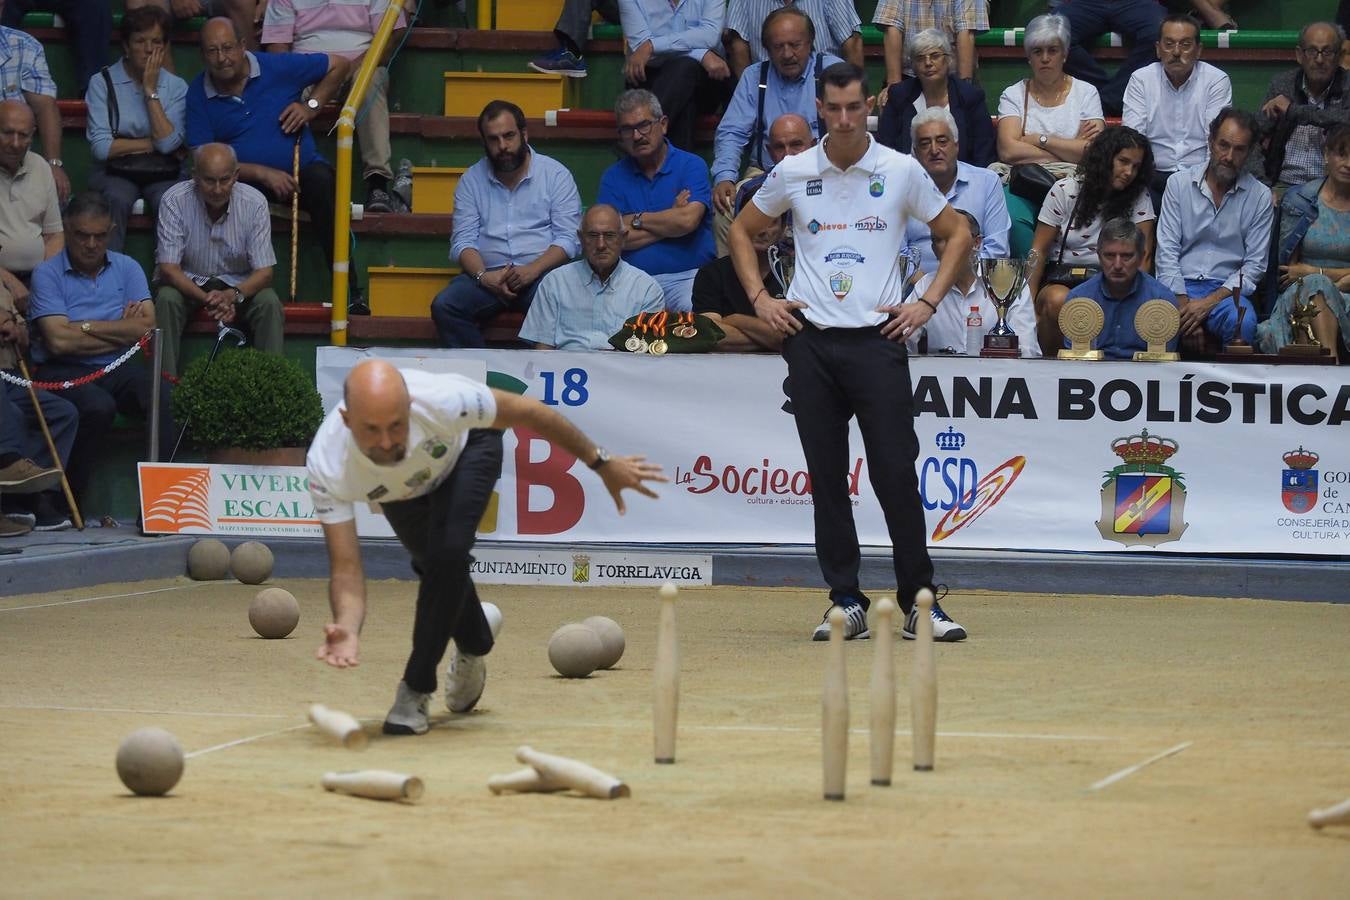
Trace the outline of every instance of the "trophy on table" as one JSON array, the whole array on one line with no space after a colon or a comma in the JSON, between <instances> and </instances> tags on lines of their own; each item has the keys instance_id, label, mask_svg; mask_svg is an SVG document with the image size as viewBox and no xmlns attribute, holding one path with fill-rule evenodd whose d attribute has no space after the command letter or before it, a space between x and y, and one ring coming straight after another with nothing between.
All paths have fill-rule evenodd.
<instances>
[{"instance_id":1,"label":"trophy on table","mask_svg":"<svg viewBox=\"0 0 1350 900\"><path fill-rule=\"evenodd\" d=\"M1243 324L1247 310L1241 303L1241 274L1239 278L1237 286L1233 288L1231 297L1237 315L1234 337L1224 346L1224 352L1228 354L1251 354L1255 352L1253 346L1245 341L1242 336Z\"/></svg>"},{"instance_id":2,"label":"trophy on table","mask_svg":"<svg viewBox=\"0 0 1350 900\"><path fill-rule=\"evenodd\" d=\"M1007 322L1008 311L1020 296L1026 285L1028 277L1038 258L1038 253L1033 251L1027 259L1007 258L980 258L976 261L977 273L997 312L997 323L984 337L980 357L1016 358L1020 356L1019 338Z\"/></svg>"},{"instance_id":3,"label":"trophy on table","mask_svg":"<svg viewBox=\"0 0 1350 900\"><path fill-rule=\"evenodd\" d=\"M1146 302L1140 306L1135 315L1134 323L1136 332L1147 343L1147 349L1133 353L1133 359L1137 361L1175 361L1180 359L1179 353L1167 351L1167 343L1178 333L1180 325L1179 311L1173 303L1163 299L1154 299Z\"/></svg>"},{"instance_id":4,"label":"trophy on table","mask_svg":"<svg viewBox=\"0 0 1350 900\"><path fill-rule=\"evenodd\" d=\"M1070 348L1058 350L1058 359L1077 360L1100 360L1104 358L1104 352L1099 349L1092 349L1092 343L1104 328L1104 313L1100 306L1090 298L1079 297L1068 300L1061 308L1058 318L1058 322L1061 331L1070 342Z\"/></svg>"},{"instance_id":5,"label":"trophy on table","mask_svg":"<svg viewBox=\"0 0 1350 900\"><path fill-rule=\"evenodd\" d=\"M1322 296L1321 291L1305 296L1305 282L1300 278L1289 316L1292 332L1292 341L1279 349L1279 354L1285 356L1308 357L1324 357L1330 355L1330 350L1321 344L1313 332L1312 323L1320 313L1323 303L1317 302Z\"/></svg>"},{"instance_id":6,"label":"trophy on table","mask_svg":"<svg viewBox=\"0 0 1350 900\"><path fill-rule=\"evenodd\" d=\"M785 296L795 269L795 257L790 248L792 243L784 240L770 246L766 252L771 272L777 280Z\"/></svg>"}]
</instances>

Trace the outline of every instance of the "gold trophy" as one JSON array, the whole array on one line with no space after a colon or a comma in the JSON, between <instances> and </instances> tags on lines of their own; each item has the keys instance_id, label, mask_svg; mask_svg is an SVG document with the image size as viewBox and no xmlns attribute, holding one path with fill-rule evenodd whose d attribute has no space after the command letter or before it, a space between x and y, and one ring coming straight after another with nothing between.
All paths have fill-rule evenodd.
<instances>
[{"instance_id":1,"label":"gold trophy","mask_svg":"<svg viewBox=\"0 0 1350 900\"><path fill-rule=\"evenodd\" d=\"M997 323L984 337L980 357L1015 358L1020 357L1019 338L1007 322L1007 314L1012 304L1020 297L1028 276L1038 258L1035 250L1027 259L1005 258L979 258L976 262L976 270L986 291L997 311Z\"/></svg>"},{"instance_id":2,"label":"gold trophy","mask_svg":"<svg viewBox=\"0 0 1350 900\"><path fill-rule=\"evenodd\" d=\"M1104 314L1100 306L1090 298L1079 297L1070 299L1061 308L1058 319L1061 332L1069 339L1071 347L1067 349L1060 349L1057 354L1059 359L1076 360L1102 360L1105 354L1099 349L1092 349L1092 343L1104 328Z\"/></svg>"},{"instance_id":3,"label":"gold trophy","mask_svg":"<svg viewBox=\"0 0 1350 900\"><path fill-rule=\"evenodd\" d=\"M1279 349L1279 355L1284 356L1321 358L1330 355L1330 350L1321 344L1313 332L1312 323L1320 313L1323 305L1317 301L1322 297L1321 291L1305 297L1304 290L1304 281L1300 278L1289 317L1292 328L1292 341Z\"/></svg>"},{"instance_id":4,"label":"gold trophy","mask_svg":"<svg viewBox=\"0 0 1350 900\"><path fill-rule=\"evenodd\" d=\"M1142 304L1136 313L1134 325L1137 333L1147 343L1147 349L1133 353L1133 359L1137 361L1175 361L1180 359L1179 353L1167 351L1167 343L1179 332L1179 312L1174 303L1161 299L1154 299Z\"/></svg>"}]
</instances>

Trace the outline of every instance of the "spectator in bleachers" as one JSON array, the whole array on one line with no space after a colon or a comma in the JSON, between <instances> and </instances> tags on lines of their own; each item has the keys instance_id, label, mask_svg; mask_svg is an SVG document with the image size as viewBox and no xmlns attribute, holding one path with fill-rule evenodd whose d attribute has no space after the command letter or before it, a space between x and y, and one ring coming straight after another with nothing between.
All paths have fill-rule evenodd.
<instances>
[{"instance_id":1,"label":"spectator in bleachers","mask_svg":"<svg viewBox=\"0 0 1350 900\"><path fill-rule=\"evenodd\" d=\"M1350 122L1350 72L1338 65L1344 35L1339 26L1329 22L1314 22L1301 29L1295 53L1300 67L1273 76L1261 111L1269 136L1264 161L1264 181L1275 188L1276 194L1324 175L1323 146L1326 130L1338 124Z\"/></svg>"},{"instance_id":2,"label":"spectator in bleachers","mask_svg":"<svg viewBox=\"0 0 1350 900\"><path fill-rule=\"evenodd\" d=\"M999 162L990 167L1006 179L1010 166L1025 163L1040 164L1058 179L1072 175L1089 142L1101 132L1105 125L1101 102L1096 88L1086 81L1073 77L1064 71L1070 33L1067 19L1060 15L1042 15L1030 20L1024 36L1024 47L1033 76L1009 85L1001 94L998 107L997 139Z\"/></svg>"},{"instance_id":3,"label":"spectator in bleachers","mask_svg":"<svg viewBox=\"0 0 1350 900\"><path fill-rule=\"evenodd\" d=\"M957 78L970 82L975 76L978 63L975 48L975 34L989 30L989 0L880 0L875 11L872 22L882 29L886 77L882 92L883 103L889 102L887 88L901 83L908 70L905 62L913 60L913 51L906 57L905 46L906 35L914 37L927 30L935 28L941 30L955 49Z\"/></svg>"},{"instance_id":4,"label":"spectator in bleachers","mask_svg":"<svg viewBox=\"0 0 1350 900\"><path fill-rule=\"evenodd\" d=\"M1141 266L1146 270L1152 267L1156 214L1148 190L1155 162L1150 143L1141 133L1124 126L1110 126L1088 146L1076 175L1058 180L1049 192L1039 214L1032 249L1037 256L1027 279L1035 303L1042 350L1050 356L1064 345L1058 322L1059 313L1072 288L1099 272L1099 234L1104 221L1121 218L1135 222L1145 237Z\"/></svg>"},{"instance_id":5,"label":"spectator in bleachers","mask_svg":"<svg viewBox=\"0 0 1350 900\"><path fill-rule=\"evenodd\" d=\"M541 279L519 334L521 339L532 343L537 350L610 350L609 338L620 331L627 320L643 312L656 313L664 308L664 294L659 284L650 276L621 259L625 233L619 211L605 203L589 207L583 217L579 233L583 258L552 270Z\"/></svg>"},{"instance_id":6,"label":"spectator in bleachers","mask_svg":"<svg viewBox=\"0 0 1350 900\"><path fill-rule=\"evenodd\" d=\"M918 352L921 336L926 335L927 354L977 356L983 345L983 337L997 324L997 311L974 267L972 257L986 257L991 255L980 249L961 260L952 286L937 305L937 309L921 329L911 334L906 343L911 352ZM1022 292L1013 302L1007 314L1007 323L1018 336L1020 354L1023 358L1040 357L1042 353L1036 338L1036 322L1030 293L1024 285ZM907 302L919 303L936 275L934 266L916 282ZM978 220L969 211L957 208L958 212L967 224L974 244L979 247L983 241ZM946 241L939 238L932 241L932 251L940 255L945 251ZM975 328L977 343L972 342L970 318L972 313L979 323Z\"/></svg>"},{"instance_id":7,"label":"spectator in bleachers","mask_svg":"<svg viewBox=\"0 0 1350 900\"><path fill-rule=\"evenodd\" d=\"M747 66L771 59L772 55L764 40L763 26L774 12L783 9L794 9L808 17L813 25L812 43L808 52L827 54L844 59L861 67L863 63L863 46L858 13L851 0L731 0L727 5L724 35L732 77L740 81Z\"/></svg>"},{"instance_id":8,"label":"spectator in bleachers","mask_svg":"<svg viewBox=\"0 0 1350 900\"><path fill-rule=\"evenodd\" d=\"M75 94L82 96L92 76L106 64L112 29L112 5L106 0L0 0L0 25L14 29L19 28L24 16L31 11L42 10L60 15L67 31L74 64Z\"/></svg>"},{"instance_id":9,"label":"spectator in bleachers","mask_svg":"<svg viewBox=\"0 0 1350 900\"><path fill-rule=\"evenodd\" d=\"M1124 93L1134 71L1151 63L1166 8L1155 0L1063 0L1054 10L1067 19L1072 37L1065 68L1070 73L1091 83L1100 93L1101 105L1108 115L1121 115ZM1128 54L1113 74L1108 74L1095 59L1093 46L1100 37L1111 32L1120 34L1129 48Z\"/></svg>"},{"instance_id":10,"label":"spectator in bleachers","mask_svg":"<svg viewBox=\"0 0 1350 900\"><path fill-rule=\"evenodd\" d=\"M970 215L976 226L973 235L979 257L1008 257L1011 222L1000 181L990 170L972 165L960 160L961 150L960 130L950 111L943 107L931 107L916 115L910 124L912 153L953 208ZM930 230L925 222L911 218L906 225L906 244L917 256L921 271L931 275L937 271L939 252L932 245Z\"/></svg>"},{"instance_id":11,"label":"spectator in bleachers","mask_svg":"<svg viewBox=\"0 0 1350 900\"><path fill-rule=\"evenodd\" d=\"M715 350L732 352L781 351L783 335L758 317L751 298L746 295L730 256L722 256L707 263L698 270L692 289L692 310L713 320L724 331L724 338L715 345ZM790 282L791 262L791 241L787 229L788 215L773 220L766 228L750 236L764 288L774 298L783 299L788 287L780 281L769 253L774 252L782 259L782 273ZM759 184L748 186L738 196L737 211L752 198L762 184L762 178Z\"/></svg>"},{"instance_id":12,"label":"spectator in bleachers","mask_svg":"<svg viewBox=\"0 0 1350 900\"><path fill-rule=\"evenodd\" d=\"M212 319L227 324L244 324L258 350L278 354L283 352L284 315L281 301L271 285L276 260L272 242L270 211L265 197L255 189L238 181L238 163L233 149L225 143L204 144L193 153L193 179L175 185L165 194L157 224L156 262L159 272L154 311L162 333L162 370L178 375L181 336L185 323L203 305Z\"/></svg>"},{"instance_id":13,"label":"spectator in bleachers","mask_svg":"<svg viewBox=\"0 0 1350 900\"><path fill-rule=\"evenodd\" d=\"M790 113L779 116L769 128L768 146L770 170L785 158L802 152L816 145L817 138L805 117ZM714 217L713 227L718 258L726 255L726 232L733 218L766 179L768 172L760 172L737 182L731 217L724 216L720 211ZM783 242L790 248L792 240L791 222L785 223Z\"/></svg>"},{"instance_id":14,"label":"spectator in bleachers","mask_svg":"<svg viewBox=\"0 0 1350 900\"><path fill-rule=\"evenodd\" d=\"M1133 359L1134 352L1147 350L1147 342L1139 336L1135 326L1135 318L1139 308L1155 298L1177 303L1177 298L1164 284L1143 271L1147 256L1146 234L1138 224L1127 218L1114 218L1101 225L1098 241L1099 273L1076 287L1069 293L1072 298L1085 297L1094 301L1103 310L1104 327L1092 343L1092 349L1101 349L1107 359ZM1167 344L1167 350L1176 352L1178 339L1174 336ZM1058 349L1067 345L1062 337Z\"/></svg>"},{"instance_id":15,"label":"spectator in bleachers","mask_svg":"<svg viewBox=\"0 0 1350 900\"><path fill-rule=\"evenodd\" d=\"M997 160L997 148L994 130L983 90L974 84L954 77L951 72L952 46L946 35L939 29L927 29L915 35L908 45L911 63L917 77L892 85L887 89L888 97L882 110L876 137L878 141L903 153L911 153L911 124L915 116L928 109L943 108L950 113L960 134L966 135L960 146L960 160L973 166L986 167Z\"/></svg>"},{"instance_id":16,"label":"spectator in bleachers","mask_svg":"<svg viewBox=\"0 0 1350 900\"><path fill-rule=\"evenodd\" d=\"M270 53L330 53L349 60L352 78L356 75L391 0L348 0L341 2L326 0L269 0L263 25L262 42ZM392 179L389 112L387 95L389 79L387 64L407 28L407 18L401 11L380 66L374 70L364 102L357 114L356 129L363 165L363 176L367 191L364 207L366 213L390 213L396 211L389 188Z\"/></svg>"},{"instance_id":17,"label":"spectator in bleachers","mask_svg":"<svg viewBox=\"0 0 1350 900\"><path fill-rule=\"evenodd\" d=\"M37 40L27 33L0 25L0 101L13 99L26 103L31 110L41 142L43 157L48 161L60 200L64 202L70 191L69 179L63 169L60 114L56 103L57 87L50 75L43 48ZM1 9L6 0L0 0ZM31 133L27 140L31 145Z\"/></svg>"},{"instance_id":18,"label":"spectator in bleachers","mask_svg":"<svg viewBox=\"0 0 1350 900\"><path fill-rule=\"evenodd\" d=\"M1314 335L1339 358L1344 355L1350 335L1350 125L1339 125L1328 134L1324 148L1326 177L1287 191L1282 198L1279 226L1278 260L1282 291L1268 319L1258 325L1258 343L1263 351L1274 353L1291 340L1290 312L1299 291L1297 282L1303 280L1304 299L1320 294L1324 302L1312 325Z\"/></svg>"},{"instance_id":19,"label":"spectator in bleachers","mask_svg":"<svg viewBox=\"0 0 1350 900\"><path fill-rule=\"evenodd\" d=\"M172 21L162 10L150 5L127 13L122 20L123 57L94 75L86 93L87 112L86 133L93 159L87 186L103 194L110 204L115 228L108 249L120 253L125 243L129 215L137 197L145 197L146 212L154 217L164 191L181 179L187 83L161 66L168 53Z\"/></svg>"},{"instance_id":20,"label":"spectator in bleachers","mask_svg":"<svg viewBox=\"0 0 1350 900\"><path fill-rule=\"evenodd\" d=\"M30 149L35 127L33 111L21 100L0 100L0 196L6 201L0 204L0 285L9 291L21 311L28 310L30 272L44 260L58 254L63 246L60 205L52 168Z\"/></svg>"},{"instance_id":21,"label":"spectator in bleachers","mask_svg":"<svg viewBox=\"0 0 1350 900\"><path fill-rule=\"evenodd\" d=\"M243 37L229 18L214 18L201 29L200 42L205 68L189 86L187 101L187 143L192 149L215 141L232 145L239 161L239 179L260 189L271 201L287 202L298 188L300 206L309 216L329 269L333 266L336 171L318 152L309 124L336 94L349 73L349 61L334 54L257 54L246 50ZM361 295L357 269L350 270L349 314L368 314L369 309ZM293 176L293 148L300 147L298 182ZM300 99L308 87L309 98Z\"/></svg>"},{"instance_id":22,"label":"spectator in bleachers","mask_svg":"<svg viewBox=\"0 0 1350 900\"><path fill-rule=\"evenodd\" d=\"M723 0L683 0L677 6L666 0L620 0L620 12L627 52L624 70L625 80L629 87L644 87L656 96L669 118L670 142L681 149L692 150L695 122L699 112L712 112L719 108L732 89L731 73L723 56L721 32L725 15Z\"/></svg>"},{"instance_id":23,"label":"spectator in bleachers","mask_svg":"<svg viewBox=\"0 0 1350 900\"><path fill-rule=\"evenodd\" d=\"M532 60L528 65L534 71L577 78L586 77L588 68L584 58L585 47L589 37L593 14L598 13L605 22L617 25L620 21L618 0L563 0L562 8L553 33L558 43L556 50Z\"/></svg>"},{"instance_id":24,"label":"spectator in bleachers","mask_svg":"<svg viewBox=\"0 0 1350 900\"><path fill-rule=\"evenodd\" d=\"M455 189L453 227L449 257L462 271L434 299L430 311L442 346L454 348L485 346L479 323L510 309L526 312L542 276L577 256L581 203L574 179L563 164L532 149L523 111L513 103L497 99L484 106L477 125L486 155L465 172Z\"/></svg>"},{"instance_id":25,"label":"spectator in bleachers","mask_svg":"<svg viewBox=\"0 0 1350 900\"><path fill-rule=\"evenodd\" d=\"M1200 60L1202 49L1200 29L1195 20L1185 15L1170 15L1163 21L1156 47L1158 61L1135 71L1131 77L1124 98L1123 124L1139 131L1149 139L1155 155L1155 172L1149 188L1156 209L1159 205L1168 179L1178 169L1203 163L1207 152L1208 125L1222 108L1231 104L1232 91L1229 76L1221 70Z\"/></svg>"},{"instance_id":26,"label":"spectator in bleachers","mask_svg":"<svg viewBox=\"0 0 1350 900\"><path fill-rule=\"evenodd\" d=\"M258 31L269 0L126 0L126 11L145 6L156 6L180 21L198 17L224 17L233 22L237 31L242 35L247 49L259 50ZM173 65L165 65L170 71L174 71Z\"/></svg>"},{"instance_id":27,"label":"spectator in bleachers","mask_svg":"<svg viewBox=\"0 0 1350 900\"><path fill-rule=\"evenodd\" d=\"M139 264L127 255L107 252L112 226L110 206L100 193L86 192L74 196L65 210L66 248L34 270L30 317L39 330L33 351L42 380L73 381L99 373L155 327L155 315L146 278ZM104 437L118 411L149 415L154 374L138 360L130 360L89 383L69 388L61 395L78 409L79 424L67 472L77 503L81 502L96 460L104 450ZM171 386L165 383L160 396L159 459L167 459L173 449L174 431L171 407Z\"/></svg>"},{"instance_id":28,"label":"spectator in bleachers","mask_svg":"<svg viewBox=\"0 0 1350 900\"><path fill-rule=\"evenodd\" d=\"M626 157L611 165L602 176L596 202L610 204L621 211L627 232L624 259L654 277L662 285L668 310L679 312L690 311L693 280L700 266L715 257L711 223L711 187L704 160L673 145L667 138L667 120L658 97L646 90L633 89L623 92L616 101L615 111L620 146Z\"/></svg>"},{"instance_id":29,"label":"spectator in bleachers","mask_svg":"<svg viewBox=\"0 0 1350 900\"><path fill-rule=\"evenodd\" d=\"M796 115L808 124L813 139L818 136L819 122L815 105L816 83L823 68L842 60L832 55L811 52L815 26L807 15L793 6L773 11L764 22L763 37L771 57L761 66L750 67L742 75L717 129L712 169L714 206L716 211L714 230L718 255L726 255L726 233L731 221L742 157L749 157L745 177L752 177L772 167L769 127L783 115Z\"/></svg>"},{"instance_id":30,"label":"spectator in bleachers","mask_svg":"<svg viewBox=\"0 0 1350 900\"><path fill-rule=\"evenodd\" d=\"M1158 220L1157 239L1157 278L1176 295L1181 315L1181 344L1192 350L1216 349L1216 342L1229 342L1237 331L1240 315L1231 295L1240 287L1242 339L1251 342L1257 319L1250 297L1264 274L1274 213L1270 190L1243 169L1258 132L1257 118L1245 111L1226 106L1211 124L1208 162L1178 171L1168 182Z\"/></svg>"},{"instance_id":31,"label":"spectator in bleachers","mask_svg":"<svg viewBox=\"0 0 1350 900\"><path fill-rule=\"evenodd\" d=\"M46 467L55 465L41 431L31 394L26 387L7 381L0 388L0 487L4 492L2 506L7 522L22 521L25 526L41 531L51 531L71 527L70 519L60 512L59 469ZM0 285L0 369L12 377L22 377L17 361L27 354L29 342L27 323L17 310L8 291ZM56 394L36 389L36 396L61 464L68 460L78 424L78 416L74 406Z\"/></svg>"}]
</instances>

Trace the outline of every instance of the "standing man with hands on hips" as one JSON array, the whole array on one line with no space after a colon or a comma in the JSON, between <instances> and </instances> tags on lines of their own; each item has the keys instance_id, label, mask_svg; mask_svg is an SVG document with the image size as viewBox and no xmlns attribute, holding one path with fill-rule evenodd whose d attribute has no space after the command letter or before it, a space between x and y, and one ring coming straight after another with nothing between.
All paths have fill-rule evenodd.
<instances>
[{"instance_id":1,"label":"standing man with hands on hips","mask_svg":"<svg viewBox=\"0 0 1350 900\"><path fill-rule=\"evenodd\" d=\"M849 420L856 415L868 457L870 481L885 515L893 550L898 602L906 615L902 637L915 638L918 590L934 587L932 563L927 552L924 514L915 468L918 452L905 340L925 324L953 284L961 260L973 247L968 228L913 158L880 145L867 133L867 116L876 98L868 95L864 71L850 63L836 63L823 71L816 106L828 133L816 148L782 160L733 223L728 237L737 274L758 315L782 334L791 403L811 481L817 557L833 603L846 612L845 639L867 639L867 599L859 588L860 550L847 485ZM751 238L788 210L793 214L797 264L785 301L770 297L760 277ZM919 301L901 305L902 285L897 259L909 218L921 219L946 246L934 276ZM936 640L961 641L967 633L935 603L932 612ZM828 640L827 618L815 629L813 640Z\"/></svg>"}]
</instances>

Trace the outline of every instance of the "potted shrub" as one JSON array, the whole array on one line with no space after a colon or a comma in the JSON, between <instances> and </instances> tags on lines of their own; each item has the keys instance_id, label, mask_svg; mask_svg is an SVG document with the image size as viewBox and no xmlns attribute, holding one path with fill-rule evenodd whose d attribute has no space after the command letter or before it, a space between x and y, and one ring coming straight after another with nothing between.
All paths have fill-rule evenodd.
<instances>
[{"instance_id":1,"label":"potted shrub","mask_svg":"<svg viewBox=\"0 0 1350 900\"><path fill-rule=\"evenodd\" d=\"M212 361L202 356L190 363L173 396L174 416L180 427L186 423L189 438L195 446L207 452L208 461L257 465L304 465L306 451L324 416L320 397L312 380L294 360L248 348L225 350Z\"/></svg>"}]
</instances>

